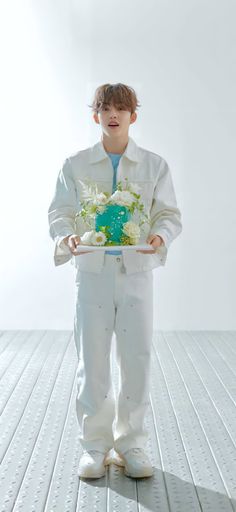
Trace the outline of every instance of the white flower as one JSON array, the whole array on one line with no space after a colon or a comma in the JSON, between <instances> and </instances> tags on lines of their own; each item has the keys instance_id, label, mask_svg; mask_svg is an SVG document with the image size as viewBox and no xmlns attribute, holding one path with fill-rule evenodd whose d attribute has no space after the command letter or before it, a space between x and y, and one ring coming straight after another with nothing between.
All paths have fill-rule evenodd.
<instances>
[{"instance_id":1,"label":"white flower","mask_svg":"<svg viewBox=\"0 0 236 512\"><path fill-rule=\"evenodd\" d=\"M102 192L97 194L96 195L94 199L94 204L98 205L105 204L107 203L109 199L108 200L107 196Z\"/></svg>"},{"instance_id":2,"label":"white flower","mask_svg":"<svg viewBox=\"0 0 236 512\"><path fill-rule=\"evenodd\" d=\"M136 244L140 236L140 230L139 226L135 223L131 221L127 222L123 225L123 231L130 239L134 239L135 241Z\"/></svg>"},{"instance_id":3,"label":"white flower","mask_svg":"<svg viewBox=\"0 0 236 512\"><path fill-rule=\"evenodd\" d=\"M135 193L138 194L139 194L139 191L141 191L141 187L138 184L134 183L130 183L130 191Z\"/></svg>"},{"instance_id":4,"label":"white flower","mask_svg":"<svg viewBox=\"0 0 236 512\"><path fill-rule=\"evenodd\" d=\"M91 243L91 237L94 231L92 229L91 231L87 231L81 236L81 240L83 244L88 245L92 244Z\"/></svg>"},{"instance_id":5,"label":"white flower","mask_svg":"<svg viewBox=\"0 0 236 512\"><path fill-rule=\"evenodd\" d=\"M91 241L92 245L104 245L107 239L106 235L103 232L99 231L100 232L93 231L93 232L91 236Z\"/></svg>"},{"instance_id":6,"label":"white flower","mask_svg":"<svg viewBox=\"0 0 236 512\"><path fill-rule=\"evenodd\" d=\"M117 204L123 206L130 206L134 201L135 200L133 195L128 191L122 191L116 190L110 197L110 202L114 204Z\"/></svg>"}]
</instances>

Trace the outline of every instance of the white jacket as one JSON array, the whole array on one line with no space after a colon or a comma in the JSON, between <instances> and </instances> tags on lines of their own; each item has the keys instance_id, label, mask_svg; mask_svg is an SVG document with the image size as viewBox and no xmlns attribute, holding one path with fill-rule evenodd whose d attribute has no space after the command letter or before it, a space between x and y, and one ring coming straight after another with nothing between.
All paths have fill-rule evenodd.
<instances>
[{"instance_id":1,"label":"white jacket","mask_svg":"<svg viewBox=\"0 0 236 512\"><path fill-rule=\"evenodd\" d=\"M172 241L179 235L182 230L181 214L178 208L170 170L167 163L162 157L155 153L138 146L130 136L125 150L120 159L117 171L117 181L123 181L126 176L130 182L138 184L140 188L141 200L144 204L146 213L150 214L151 224L145 223L142 227L143 231L139 243L145 243L149 234L159 234L163 239L165 244L159 247L155 254L145 254L134 251L122 249L124 265L128 274L152 269L165 264L169 247ZM99 273L102 269L106 247L102 250L74 256L62 239L71 234L77 234L81 236L87 231L91 229L76 213L80 210L81 186L78 180L85 181L89 178L97 183L98 191L107 191L112 194L113 170L112 163L104 148L102 140L91 147L79 151L65 159L57 179L54 195L48 210L49 231L50 237L55 241L54 262L56 266L69 261L81 270Z\"/></svg>"}]
</instances>

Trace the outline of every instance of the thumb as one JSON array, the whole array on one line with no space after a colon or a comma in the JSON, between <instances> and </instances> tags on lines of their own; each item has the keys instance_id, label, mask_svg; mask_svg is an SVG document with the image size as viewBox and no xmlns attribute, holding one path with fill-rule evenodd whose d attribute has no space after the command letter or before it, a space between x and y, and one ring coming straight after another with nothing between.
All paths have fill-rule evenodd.
<instances>
[{"instance_id":1,"label":"thumb","mask_svg":"<svg viewBox=\"0 0 236 512\"><path fill-rule=\"evenodd\" d=\"M80 237L76 235L71 235L69 239L69 246L73 249L71 250L75 250L77 245L80 241Z\"/></svg>"},{"instance_id":2,"label":"thumb","mask_svg":"<svg viewBox=\"0 0 236 512\"><path fill-rule=\"evenodd\" d=\"M81 240L79 236L76 235L73 240L75 248L78 246L76 245L79 245Z\"/></svg>"},{"instance_id":3,"label":"thumb","mask_svg":"<svg viewBox=\"0 0 236 512\"><path fill-rule=\"evenodd\" d=\"M151 244L155 237L155 235L149 235L147 239L147 243L150 243Z\"/></svg>"}]
</instances>

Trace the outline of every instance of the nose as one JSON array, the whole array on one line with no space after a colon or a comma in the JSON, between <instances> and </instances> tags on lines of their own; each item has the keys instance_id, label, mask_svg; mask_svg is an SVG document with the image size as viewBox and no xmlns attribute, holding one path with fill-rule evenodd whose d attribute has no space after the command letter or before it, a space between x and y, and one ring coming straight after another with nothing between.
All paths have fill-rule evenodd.
<instances>
[{"instance_id":1,"label":"nose","mask_svg":"<svg viewBox=\"0 0 236 512\"><path fill-rule=\"evenodd\" d=\"M111 117L117 116L117 112L115 108L116 107L111 107L111 109L110 113Z\"/></svg>"}]
</instances>

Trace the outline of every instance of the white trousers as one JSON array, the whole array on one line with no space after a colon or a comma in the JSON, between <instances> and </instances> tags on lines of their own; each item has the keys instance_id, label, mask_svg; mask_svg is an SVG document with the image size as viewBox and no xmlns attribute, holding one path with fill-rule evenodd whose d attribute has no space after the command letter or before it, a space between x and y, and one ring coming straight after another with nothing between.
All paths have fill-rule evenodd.
<instances>
[{"instance_id":1,"label":"white trousers","mask_svg":"<svg viewBox=\"0 0 236 512\"><path fill-rule=\"evenodd\" d=\"M148 435L144 426L144 418L150 404L149 397L151 347L153 332L153 277L152 270L130 274L126 274L122 255L105 254L105 260L101 273L96 273L77 270L76 279L76 310L74 320L74 339L78 356L76 411L79 427L79 439L83 449L95 449L105 452L113 447L120 453L134 447L141 447L145 449ZM116 360L119 368L119 391L116 404L112 383L111 366L111 342L114 331L115 335Z\"/></svg>"}]
</instances>

